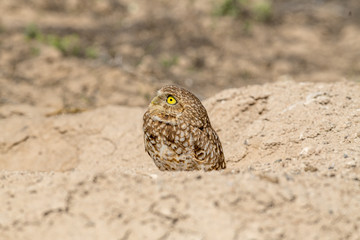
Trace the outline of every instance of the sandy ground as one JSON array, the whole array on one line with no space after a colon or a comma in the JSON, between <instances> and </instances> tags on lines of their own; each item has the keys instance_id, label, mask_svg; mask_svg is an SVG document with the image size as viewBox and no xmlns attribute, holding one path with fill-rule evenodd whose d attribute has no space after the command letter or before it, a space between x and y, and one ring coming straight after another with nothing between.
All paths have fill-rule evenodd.
<instances>
[{"instance_id":1,"label":"sandy ground","mask_svg":"<svg viewBox=\"0 0 360 240\"><path fill-rule=\"evenodd\" d=\"M214 14L229 0L146 1L142 0L25 0L0 0L0 240L31 239L224 239L260 240L297 239L360 239L360 6L357 0L340 1L263 0L272 4L268 20L256 20L256 12L252 7L261 0L248 1L238 16ZM156 89L169 82L188 88L202 100L221 139L227 162L227 169L219 172L160 172L144 150L142 136L142 115Z\"/></svg>"},{"instance_id":2,"label":"sandy ground","mask_svg":"<svg viewBox=\"0 0 360 240\"><path fill-rule=\"evenodd\" d=\"M77 114L51 115L46 110L29 106L6 106L1 108L0 136L0 205L2 209L0 216L0 239L269 239L360 239L360 95L360 84L347 82L331 83L297 83L285 81L279 83L225 90L204 102L214 126L221 138L229 168L223 171L207 173L199 172L182 172L172 173L159 171L144 151L141 126L144 108L109 106Z\"/></svg>"}]
</instances>

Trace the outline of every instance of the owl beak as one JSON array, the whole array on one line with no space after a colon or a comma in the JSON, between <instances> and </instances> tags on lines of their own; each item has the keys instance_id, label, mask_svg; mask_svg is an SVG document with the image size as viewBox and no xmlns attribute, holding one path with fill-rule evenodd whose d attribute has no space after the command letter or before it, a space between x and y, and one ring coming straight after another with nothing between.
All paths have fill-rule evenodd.
<instances>
[{"instance_id":1,"label":"owl beak","mask_svg":"<svg viewBox=\"0 0 360 240\"><path fill-rule=\"evenodd\" d=\"M160 101L159 97L157 96L153 98L151 102L151 105L159 105Z\"/></svg>"}]
</instances>

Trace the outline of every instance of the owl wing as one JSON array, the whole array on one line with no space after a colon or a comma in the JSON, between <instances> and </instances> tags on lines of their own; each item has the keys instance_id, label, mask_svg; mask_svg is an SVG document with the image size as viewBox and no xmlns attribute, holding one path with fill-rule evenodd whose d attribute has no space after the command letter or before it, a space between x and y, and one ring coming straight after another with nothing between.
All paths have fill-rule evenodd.
<instances>
[{"instance_id":1,"label":"owl wing","mask_svg":"<svg viewBox=\"0 0 360 240\"><path fill-rule=\"evenodd\" d=\"M206 165L205 171L206 170L222 169L226 168L225 160L221 144L218 136L214 130L210 126L205 128L195 128L194 133L194 153L195 161L199 164Z\"/></svg>"}]
</instances>

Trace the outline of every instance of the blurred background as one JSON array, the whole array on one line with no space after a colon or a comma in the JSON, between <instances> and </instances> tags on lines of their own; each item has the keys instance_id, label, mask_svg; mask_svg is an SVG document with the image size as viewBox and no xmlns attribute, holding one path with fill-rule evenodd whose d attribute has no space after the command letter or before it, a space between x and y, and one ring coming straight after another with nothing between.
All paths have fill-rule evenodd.
<instances>
[{"instance_id":1,"label":"blurred background","mask_svg":"<svg viewBox=\"0 0 360 240\"><path fill-rule=\"evenodd\" d=\"M261 84L282 80L307 81L360 81L360 4L358 0L187 0L180 1L160 0L149 1L139 0L0 0L0 106L6 104L25 104L74 111L112 104L135 106L146 106L157 88L165 84L174 83L190 89L201 98L206 98L224 89L254 84Z\"/></svg>"}]
</instances>

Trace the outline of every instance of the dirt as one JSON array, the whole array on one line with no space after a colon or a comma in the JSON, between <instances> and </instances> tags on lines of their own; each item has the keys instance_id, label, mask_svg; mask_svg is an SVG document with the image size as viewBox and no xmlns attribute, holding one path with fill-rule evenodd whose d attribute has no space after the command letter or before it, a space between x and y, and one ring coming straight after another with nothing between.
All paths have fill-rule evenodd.
<instances>
[{"instance_id":1,"label":"dirt","mask_svg":"<svg viewBox=\"0 0 360 240\"><path fill-rule=\"evenodd\" d=\"M357 1L332 1L303 3L299 1L273 1L271 16L265 22L254 18L254 12L246 8L239 16L219 16L213 13L222 1L140 1L75 1L18 0L0 1L0 240L17 239L360 239L360 103L359 66L360 8ZM227 163L227 170L215 172L160 172L144 150L142 135L142 116L149 101L157 88L168 83L174 83L190 89L202 99L222 143Z\"/></svg>"}]
</instances>

